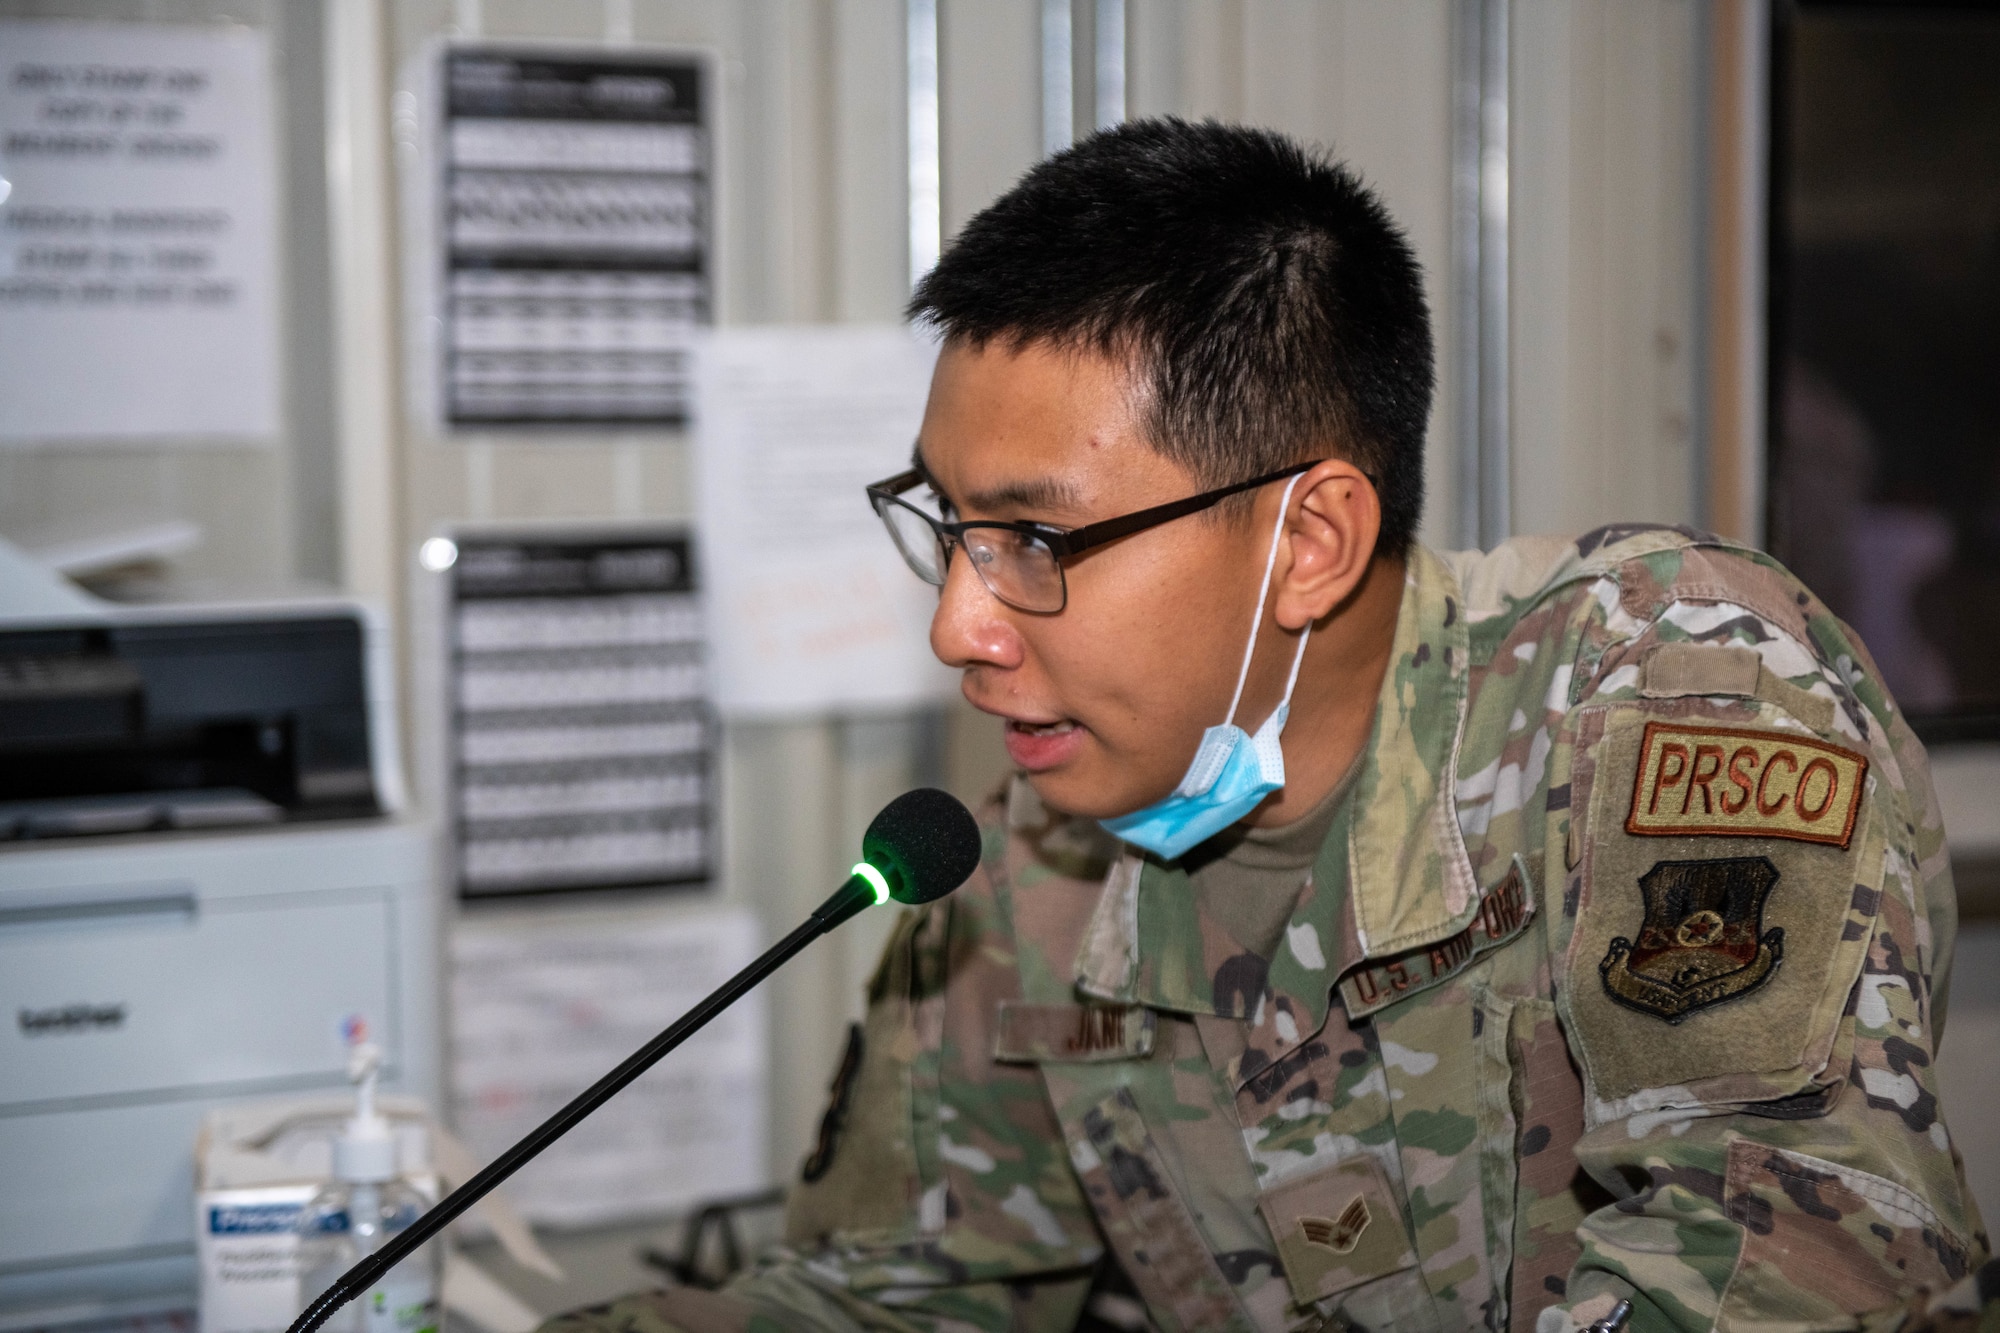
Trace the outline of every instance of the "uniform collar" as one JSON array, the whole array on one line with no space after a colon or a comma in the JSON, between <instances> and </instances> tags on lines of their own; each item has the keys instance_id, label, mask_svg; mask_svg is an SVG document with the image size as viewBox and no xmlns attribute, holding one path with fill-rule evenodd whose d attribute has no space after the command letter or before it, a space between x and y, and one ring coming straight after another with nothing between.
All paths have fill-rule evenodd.
<instances>
[{"instance_id":1,"label":"uniform collar","mask_svg":"<svg viewBox=\"0 0 2000 1333\"><path fill-rule=\"evenodd\" d=\"M1173 1011L1247 1020L1254 1029L1250 1042L1268 1058L1280 1057L1324 1025L1335 980L1362 961L1435 942L1466 926L1478 908L1479 894L1450 799L1466 706L1468 662L1466 626L1457 580L1451 569L1425 547L1412 548L1391 658L1379 695L1373 729L1353 785L1300 892L1273 958L1257 958L1203 911L1182 868L1127 850L1109 876L1077 962L1077 986L1086 994Z\"/></svg>"}]
</instances>

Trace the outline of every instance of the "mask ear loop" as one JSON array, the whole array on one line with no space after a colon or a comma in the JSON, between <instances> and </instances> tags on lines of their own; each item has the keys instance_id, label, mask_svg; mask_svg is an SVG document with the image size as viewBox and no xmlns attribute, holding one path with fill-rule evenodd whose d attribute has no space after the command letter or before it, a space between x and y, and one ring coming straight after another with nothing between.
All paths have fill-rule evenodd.
<instances>
[{"instance_id":1,"label":"mask ear loop","mask_svg":"<svg viewBox=\"0 0 2000 1333\"><path fill-rule=\"evenodd\" d=\"M1312 627L1311 622L1302 630L1279 709L1282 710L1288 708L1302 664L1304 654Z\"/></svg>"},{"instance_id":2,"label":"mask ear loop","mask_svg":"<svg viewBox=\"0 0 2000 1333\"><path fill-rule=\"evenodd\" d=\"M1295 474L1287 482L1273 534L1253 614L1249 637L1224 726L1232 725L1247 679L1247 674L1253 659L1257 632L1260 627L1264 602L1269 589L1275 564L1276 551L1289 505L1289 499L1302 474ZM1285 699L1287 704L1302 661L1306 635L1302 635L1286 690Z\"/></svg>"}]
</instances>

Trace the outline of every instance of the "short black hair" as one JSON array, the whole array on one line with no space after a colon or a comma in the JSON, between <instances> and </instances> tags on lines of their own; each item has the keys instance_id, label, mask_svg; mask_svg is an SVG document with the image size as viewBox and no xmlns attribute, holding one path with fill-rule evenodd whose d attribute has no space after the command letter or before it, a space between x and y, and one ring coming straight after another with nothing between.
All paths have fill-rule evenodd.
<instances>
[{"instance_id":1,"label":"short black hair","mask_svg":"<svg viewBox=\"0 0 2000 1333\"><path fill-rule=\"evenodd\" d=\"M1332 452L1369 474L1383 506L1378 551L1400 557L1415 535L1423 498L1423 443L1434 386L1433 349L1421 269L1408 242L1375 194L1347 167L1271 131L1162 117L1133 122L1092 135L1032 168L1017 185L969 221L916 290L906 313L956 342L1048 343L1130 358L1150 390L1147 425L1154 447L1208 485L1221 486Z\"/></svg>"}]
</instances>

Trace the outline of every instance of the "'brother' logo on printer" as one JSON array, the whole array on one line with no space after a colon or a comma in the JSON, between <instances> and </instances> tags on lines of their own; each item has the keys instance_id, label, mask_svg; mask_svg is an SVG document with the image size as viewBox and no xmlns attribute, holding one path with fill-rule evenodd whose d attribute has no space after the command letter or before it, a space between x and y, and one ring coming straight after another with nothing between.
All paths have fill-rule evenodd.
<instances>
[{"instance_id":1,"label":"'brother' logo on printer","mask_svg":"<svg viewBox=\"0 0 2000 1333\"><path fill-rule=\"evenodd\" d=\"M17 1011L18 1026L23 1034L30 1037L71 1035L119 1028L124 1023L127 1011L124 1003L100 1004L84 1003L44 1009L21 1009Z\"/></svg>"}]
</instances>

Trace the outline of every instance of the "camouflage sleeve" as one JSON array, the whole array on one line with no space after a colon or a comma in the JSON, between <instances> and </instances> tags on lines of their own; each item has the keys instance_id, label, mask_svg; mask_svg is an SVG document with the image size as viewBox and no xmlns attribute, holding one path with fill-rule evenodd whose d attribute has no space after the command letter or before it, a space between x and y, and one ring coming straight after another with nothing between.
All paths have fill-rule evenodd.
<instances>
[{"instance_id":1,"label":"camouflage sleeve","mask_svg":"<svg viewBox=\"0 0 2000 1333\"><path fill-rule=\"evenodd\" d=\"M678 1289L635 1296L545 1324L543 1333L759 1333L767 1330L1067 1330L1075 1325L1102 1249L1092 1216L1071 1175L1063 1142L1033 1067L995 1064L993 1024L999 1001L1020 994L1005 900L992 873L1004 841L988 820L989 862L958 893L903 916L869 985L868 1006L833 1085L819 1135L788 1200L785 1244L717 1294Z\"/></svg>"},{"instance_id":2,"label":"camouflage sleeve","mask_svg":"<svg viewBox=\"0 0 2000 1333\"><path fill-rule=\"evenodd\" d=\"M1577 1145L1578 1163L1617 1200L1583 1220L1581 1256L1568 1281L1570 1320L1545 1318L1541 1333L1589 1325L1624 1296L1635 1302L1632 1330L1703 1329L1790 1317L1812 1328L1895 1327L1866 1320L1867 1312L1899 1309L1962 1278L1987 1249L1977 1218L1961 1193L1957 1164L1938 1111L1936 1080L1920 1017L1926 990L1897 945L1912 924L1907 904L1886 894L1861 977L1850 996L1835 1044L1845 1069L1823 1088L1718 1114L1722 1106L1661 1107L1602 1123Z\"/></svg>"},{"instance_id":3,"label":"camouflage sleeve","mask_svg":"<svg viewBox=\"0 0 2000 1333\"><path fill-rule=\"evenodd\" d=\"M1954 916L1941 827L1921 750L1843 625L1822 611L1803 617L1802 633L1746 606L1674 605L1604 662L1603 691L1573 724L1580 789L1593 783L1570 894L1577 908L1559 1004L1586 1084L1586 1133L1575 1150L1578 1164L1609 1198L1580 1225L1581 1255L1564 1284L1565 1306L1543 1312L1537 1333L1586 1328L1624 1298L1632 1301L1631 1331L1768 1326L1883 1330L1932 1326L1911 1321L1984 1261L1988 1246L1939 1108L1934 1056ZM1727 822L1762 797L1734 800L1730 765L1748 782L1781 753L1768 804L1812 744L1849 769L1854 799L1847 842L1771 814L1762 830ZM1721 745L1713 792L1667 791L1681 757L1697 786L1707 742ZM1714 697L1719 681L1747 663L1740 699ZM1730 958L1723 934L1741 925L1745 952ZM1652 828L1666 791L1676 818ZM1820 777L1811 798L1826 807L1831 779ZM1656 757L1684 738L1680 757Z\"/></svg>"},{"instance_id":4,"label":"camouflage sleeve","mask_svg":"<svg viewBox=\"0 0 2000 1333\"><path fill-rule=\"evenodd\" d=\"M1878 1311L1862 1323L1866 1333L2000 1333L2000 1260L1990 1259L1944 1293L1915 1295L1900 1307Z\"/></svg>"}]
</instances>

